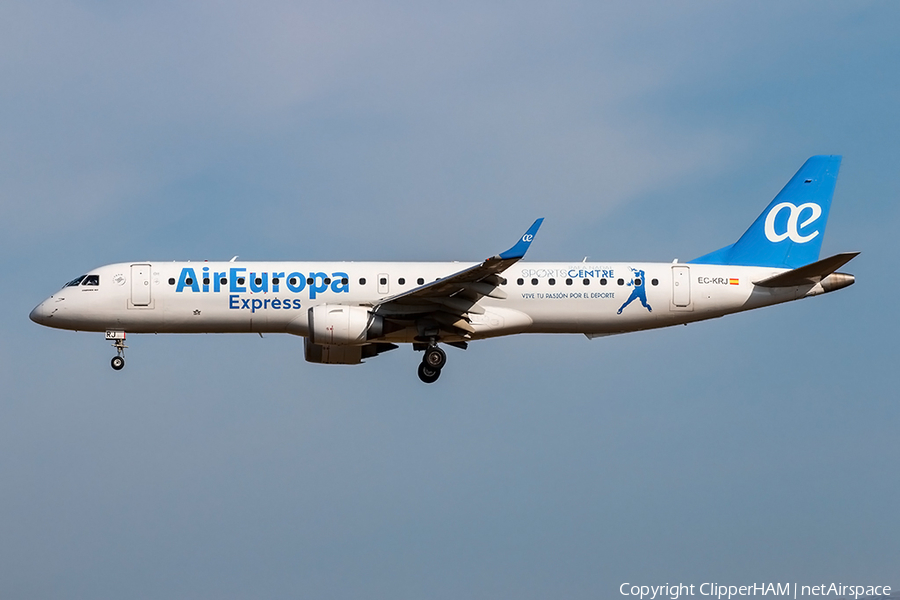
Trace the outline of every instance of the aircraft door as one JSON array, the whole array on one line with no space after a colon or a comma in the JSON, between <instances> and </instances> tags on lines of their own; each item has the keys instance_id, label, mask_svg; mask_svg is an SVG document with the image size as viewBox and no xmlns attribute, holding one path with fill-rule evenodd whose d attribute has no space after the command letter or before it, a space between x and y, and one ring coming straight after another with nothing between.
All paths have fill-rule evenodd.
<instances>
[{"instance_id":1,"label":"aircraft door","mask_svg":"<svg viewBox=\"0 0 900 600\"><path fill-rule=\"evenodd\" d=\"M147 264L135 264L131 266L131 295L132 305L137 306L149 306L151 303L151 265Z\"/></svg>"},{"instance_id":2,"label":"aircraft door","mask_svg":"<svg viewBox=\"0 0 900 600\"><path fill-rule=\"evenodd\" d=\"M676 307L688 307L691 303L690 276L690 267L684 265L672 266L673 282L673 305Z\"/></svg>"},{"instance_id":3,"label":"aircraft door","mask_svg":"<svg viewBox=\"0 0 900 600\"><path fill-rule=\"evenodd\" d=\"M385 295L389 293L389 275L385 273L380 273L377 277L377 292L380 294L385 294Z\"/></svg>"}]
</instances>

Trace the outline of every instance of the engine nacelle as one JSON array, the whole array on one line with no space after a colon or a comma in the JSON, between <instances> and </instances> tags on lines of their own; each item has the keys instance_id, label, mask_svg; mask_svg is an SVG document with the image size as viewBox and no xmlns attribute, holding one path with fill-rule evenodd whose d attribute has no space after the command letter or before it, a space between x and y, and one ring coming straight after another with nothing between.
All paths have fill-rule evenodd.
<instances>
[{"instance_id":1,"label":"engine nacelle","mask_svg":"<svg viewBox=\"0 0 900 600\"><path fill-rule=\"evenodd\" d=\"M368 308L357 306L323 304L312 307L308 310L310 340L313 344L322 345L357 345L364 344L370 339L381 337L383 330L383 317L371 313Z\"/></svg>"},{"instance_id":2,"label":"engine nacelle","mask_svg":"<svg viewBox=\"0 0 900 600\"><path fill-rule=\"evenodd\" d=\"M313 363L326 364L359 364L366 358L370 358L387 351L398 348L398 346L388 343L373 343L362 345L329 345L312 343L308 338L304 338L304 352L306 361Z\"/></svg>"},{"instance_id":3,"label":"engine nacelle","mask_svg":"<svg viewBox=\"0 0 900 600\"><path fill-rule=\"evenodd\" d=\"M333 345L315 344L305 337L304 342L304 355L307 362L323 364L358 364L362 362L362 352L363 346Z\"/></svg>"}]
</instances>

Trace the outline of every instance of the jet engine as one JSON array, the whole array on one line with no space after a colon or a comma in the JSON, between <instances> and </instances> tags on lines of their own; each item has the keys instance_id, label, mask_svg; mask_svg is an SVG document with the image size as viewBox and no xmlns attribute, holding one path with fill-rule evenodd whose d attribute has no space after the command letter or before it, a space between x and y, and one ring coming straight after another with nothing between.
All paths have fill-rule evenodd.
<instances>
[{"instance_id":1,"label":"jet engine","mask_svg":"<svg viewBox=\"0 0 900 600\"><path fill-rule=\"evenodd\" d=\"M384 323L383 318L370 312L368 308L357 306L323 304L312 307L308 310L310 340L313 344L322 345L356 345L365 344L368 340L378 338L383 335Z\"/></svg>"}]
</instances>

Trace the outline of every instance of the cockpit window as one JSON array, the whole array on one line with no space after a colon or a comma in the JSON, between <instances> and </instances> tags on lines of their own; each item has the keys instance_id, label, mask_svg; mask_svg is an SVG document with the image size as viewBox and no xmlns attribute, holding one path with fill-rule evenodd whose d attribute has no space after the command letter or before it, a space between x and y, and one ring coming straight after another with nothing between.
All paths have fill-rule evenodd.
<instances>
[{"instance_id":1,"label":"cockpit window","mask_svg":"<svg viewBox=\"0 0 900 600\"><path fill-rule=\"evenodd\" d=\"M87 275L83 275L78 277L67 283L64 287L69 287L78 286L81 282L86 276Z\"/></svg>"},{"instance_id":2,"label":"cockpit window","mask_svg":"<svg viewBox=\"0 0 900 600\"><path fill-rule=\"evenodd\" d=\"M86 286L99 286L99 275L87 275L80 284Z\"/></svg>"}]
</instances>

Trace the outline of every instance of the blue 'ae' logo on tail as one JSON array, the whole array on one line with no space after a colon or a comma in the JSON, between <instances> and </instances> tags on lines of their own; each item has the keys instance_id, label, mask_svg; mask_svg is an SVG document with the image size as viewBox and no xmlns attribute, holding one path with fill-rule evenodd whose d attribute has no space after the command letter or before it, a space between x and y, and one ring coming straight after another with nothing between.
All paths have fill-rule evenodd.
<instances>
[{"instance_id":1,"label":"blue 'ae' logo on tail","mask_svg":"<svg viewBox=\"0 0 900 600\"><path fill-rule=\"evenodd\" d=\"M768 213L765 223L765 236L771 242L776 243L788 239L796 243L806 243L818 236L820 232L817 228L807 235L801 235L800 230L817 221L823 212L822 207L818 204L811 202L805 203L798 206L789 202L782 202L771 208ZM775 223L784 209L789 211L783 233L776 233ZM802 223L798 225L801 214L807 209L812 212Z\"/></svg>"},{"instance_id":2,"label":"blue 'ae' logo on tail","mask_svg":"<svg viewBox=\"0 0 900 600\"><path fill-rule=\"evenodd\" d=\"M771 267L794 269L818 260L841 160L840 156L813 156L806 162L737 242L689 262L697 264L710 264Z\"/></svg>"}]
</instances>

